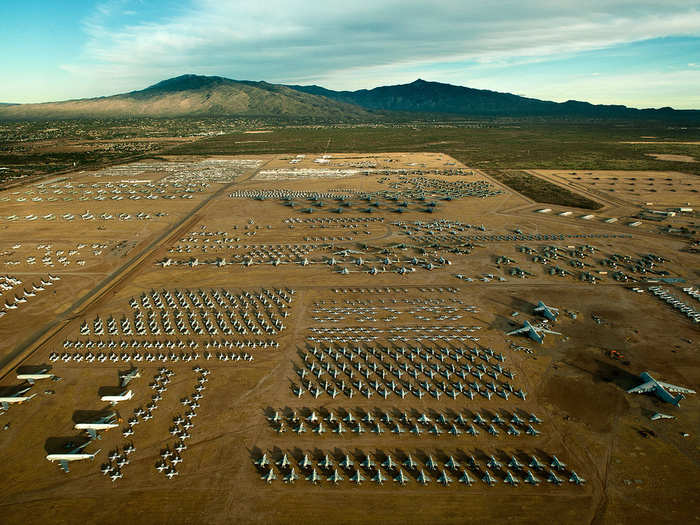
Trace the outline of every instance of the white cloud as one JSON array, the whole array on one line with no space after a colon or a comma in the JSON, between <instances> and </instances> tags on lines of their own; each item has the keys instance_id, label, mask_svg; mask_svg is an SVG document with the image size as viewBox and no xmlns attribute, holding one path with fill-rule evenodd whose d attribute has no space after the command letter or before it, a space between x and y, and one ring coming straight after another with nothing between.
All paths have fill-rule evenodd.
<instances>
[{"instance_id":1,"label":"white cloud","mask_svg":"<svg viewBox=\"0 0 700 525\"><path fill-rule=\"evenodd\" d=\"M150 83L184 73L216 74L232 78L291 83L318 83L334 89L353 89L425 78L464 84L470 78L463 63L473 63L475 72L512 65L540 62L625 43L667 36L700 36L700 12L694 0L590 0L584 4L571 0L504 0L497 3L471 0L368 0L311 2L307 0L192 0L158 16L140 19L131 12L141 13L147 3L136 0L106 0L82 24L87 38L80 58L61 67L81 84L84 92L104 86L94 94L106 94L144 87ZM491 89L506 89L500 85L491 85Z\"/></svg>"}]
</instances>

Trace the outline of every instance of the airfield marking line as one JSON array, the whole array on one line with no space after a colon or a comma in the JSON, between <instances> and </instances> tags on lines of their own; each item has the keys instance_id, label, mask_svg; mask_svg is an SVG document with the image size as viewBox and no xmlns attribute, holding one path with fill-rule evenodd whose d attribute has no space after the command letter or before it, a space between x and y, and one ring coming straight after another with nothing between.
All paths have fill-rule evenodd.
<instances>
[{"instance_id":1,"label":"airfield marking line","mask_svg":"<svg viewBox=\"0 0 700 525\"><path fill-rule=\"evenodd\" d=\"M194 215L213 200L223 194L238 181L237 180L224 185L205 199L192 209L178 222L164 232L136 255L110 274L91 290L76 301L44 327L19 344L9 355L0 362L0 379L2 379L29 357L49 339L54 336L69 322L101 298L135 271L146 259L169 239L186 227L190 227L199 217ZM250 178L263 166L255 169Z\"/></svg>"}]
</instances>

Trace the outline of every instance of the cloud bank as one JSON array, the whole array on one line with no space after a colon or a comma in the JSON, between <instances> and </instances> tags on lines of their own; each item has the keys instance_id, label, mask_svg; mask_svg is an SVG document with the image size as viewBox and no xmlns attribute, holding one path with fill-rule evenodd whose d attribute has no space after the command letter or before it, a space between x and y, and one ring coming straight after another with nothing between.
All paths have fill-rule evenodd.
<instances>
[{"instance_id":1,"label":"cloud bank","mask_svg":"<svg viewBox=\"0 0 700 525\"><path fill-rule=\"evenodd\" d=\"M413 0L357 0L353 2L330 0L323 3L295 0L237 1L192 0L173 11L151 10L140 17L141 1L114 0L99 5L82 25L87 37L80 58L62 66L64 70L91 83L110 83L114 91L128 87L133 88L186 72L223 75L231 78L290 83L320 83L334 89L355 89L414 79L425 71L434 73L431 78L444 78L440 70L450 71L454 83L465 82L492 69L532 61L545 61L636 41L679 36L700 37L700 10L696 2L683 0L592 0L585 2L543 0L487 2L448 0L429 2Z\"/></svg>"}]
</instances>

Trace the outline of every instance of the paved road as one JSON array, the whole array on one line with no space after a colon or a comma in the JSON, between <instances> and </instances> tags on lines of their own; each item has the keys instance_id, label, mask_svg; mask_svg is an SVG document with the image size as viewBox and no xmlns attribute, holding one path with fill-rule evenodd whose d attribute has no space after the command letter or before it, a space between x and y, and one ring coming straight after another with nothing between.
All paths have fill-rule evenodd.
<instances>
[{"instance_id":1,"label":"paved road","mask_svg":"<svg viewBox=\"0 0 700 525\"><path fill-rule=\"evenodd\" d=\"M4 378L7 374L32 355L41 345L45 341L56 334L68 321L85 311L93 304L131 276L149 256L171 238L181 236L183 232L188 231L200 217L196 214L215 199L225 194L235 184L251 179L255 174L268 163L265 163L249 174L223 186L193 208L181 219L160 235L125 263L107 276L91 290L77 300L49 323L32 334L19 344L0 360L0 379Z\"/></svg>"}]
</instances>

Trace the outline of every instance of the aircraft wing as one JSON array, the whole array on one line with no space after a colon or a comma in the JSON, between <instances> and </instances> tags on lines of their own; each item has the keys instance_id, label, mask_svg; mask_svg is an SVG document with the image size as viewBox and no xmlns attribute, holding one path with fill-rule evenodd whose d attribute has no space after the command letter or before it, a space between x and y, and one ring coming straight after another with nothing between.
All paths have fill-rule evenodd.
<instances>
[{"instance_id":1,"label":"aircraft wing","mask_svg":"<svg viewBox=\"0 0 700 525\"><path fill-rule=\"evenodd\" d=\"M64 460L60 460L62 461L59 461L60 467L67 473L69 472L68 461Z\"/></svg>"},{"instance_id":2,"label":"aircraft wing","mask_svg":"<svg viewBox=\"0 0 700 525\"><path fill-rule=\"evenodd\" d=\"M97 431L94 429L87 429L87 431L91 438L94 439L97 437Z\"/></svg>"},{"instance_id":3,"label":"aircraft wing","mask_svg":"<svg viewBox=\"0 0 700 525\"><path fill-rule=\"evenodd\" d=\"M658 383L655 381L649 381L636 387L627 390L627 393L644 393L653 391L657 386Z\"/></svg>"},{"instance_id":4,"label":"aircraft wing","mask_svg":"<svg viewBox=\"0 0 700 525\"><path fill-rule=\"evenodd\" d=\"M667 390L671 392L678 393L686 393L690 394L692 393L696 393L694 390L667 383L661 382L657 382L658 384Z\"/></svg>"},{"instance_id":5,"label":"aircraft wing","mask_svg":"<svg viewBox=\"0 0 700 525\"><path fill-rule=\"evenodd\" d=\"M530 327L522 327L520 328L507 333L506 335L517 335L515 334L525 333L530 331Z\"/></svg>"},{"instance_id":6,"label":"aircraft wing","mask_svg":"<svg viewBox=\"0 0 700 525\"><path fill-rule=\"evenodd\" d=\"M556 335L562 335L561 333L554 331L542 328L540 330L545 333Z\"/></svg>"}]
</instances>

